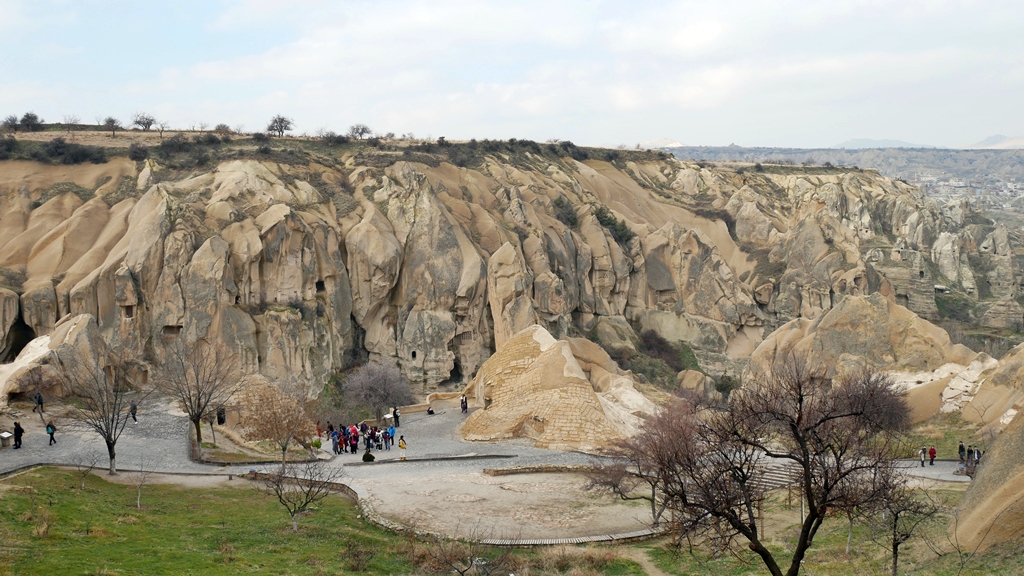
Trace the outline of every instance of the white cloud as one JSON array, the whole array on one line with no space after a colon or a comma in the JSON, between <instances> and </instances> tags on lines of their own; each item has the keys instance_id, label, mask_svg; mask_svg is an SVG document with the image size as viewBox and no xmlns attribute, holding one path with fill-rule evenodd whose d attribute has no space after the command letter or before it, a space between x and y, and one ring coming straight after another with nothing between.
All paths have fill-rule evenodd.
<instances>
[{"instance_id":1,"label":"white cloud","mask_svg":"<svg viewBox=\"0 0 1024 576\"><path fill-rule=\"evenodd\" d=\"M127 111L152 108L177 123L198 120L260 126L271 113L294 115L301 131L364 122L383 130L485 137L556 135L582 142L637 141L664 135L690 142L826 144L879 131L907 140L934 141L949 124L936 123L925 111L963 104L964 92L984 83L985 113L964 111L963 123L974 117L982 133L1001 116L1004 125L992 131L1024 133L1024 121L1015 110L1024 81L1024 41L1016 34L1024 23L1024 9L1011 2L971 2L854 0L827 2L780 0L715 2L658 0L627 5L611 1L507 2L401 0L392 2L306 0L292 4L266 0L241 0L224 7L203 30L162 30L160 42L144 49L175 50L178 42L195 42L195 34L230 35L232 50L212 50L199 59L175 61L163 69L138 71L138 77L122 85L105 85L101 79L79 91L95 101L116 102ZM59 66L45 62L39 75L1 83L0 101L15 105L40 92L53 94L60 78ZM25 3L0 3L0 28L7 14L31 27L39 17L24 11ZM238 52L246 35L260 38L258 50ZM851 117L864 134L848 134ZM282 40L268 49L267 37ZM62 97L73 104L75 92Z\"/></svg>"}]
</instances>

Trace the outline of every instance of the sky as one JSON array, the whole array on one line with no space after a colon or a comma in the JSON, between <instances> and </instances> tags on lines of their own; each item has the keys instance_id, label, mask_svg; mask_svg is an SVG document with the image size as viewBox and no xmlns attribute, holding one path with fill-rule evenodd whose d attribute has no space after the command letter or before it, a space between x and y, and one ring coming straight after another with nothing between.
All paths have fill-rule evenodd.
<instances>
[{"instance_id":1,"label":"sky","mask_svg":"<svg viewBox=\"0 0 1024 576\"><path fill-rule=\"evenodd\" d=\"M828 147L853 138L895 139L928 145L961 147L996 134L1024 137L1024 1L780 0L694 2L654 1L314 0L96 1L0 0L0 116L34 111L49 122L73 113L87 122L110 115L126 120L140 110L178 127L222 123L260 131L276 113L293 118L296 135L326 129L344 133L352 123L365 123L377 132L450 139L516 138L569 140L582 145L629 145L665 137L690 145Z\"/></svg>"}]
</instances>

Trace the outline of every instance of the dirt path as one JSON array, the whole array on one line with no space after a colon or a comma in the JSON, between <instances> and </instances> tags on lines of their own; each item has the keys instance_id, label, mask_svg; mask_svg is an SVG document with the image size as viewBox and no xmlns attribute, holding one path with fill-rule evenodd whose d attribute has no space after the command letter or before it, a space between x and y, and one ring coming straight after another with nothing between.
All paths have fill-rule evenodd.
<instances>
[{"instance_id":1,"label":"dirt path","mask_svg":"<svg viewBox=\"0 0 1024 576\"><path fill-rule=\"evenodd\" d=\"M623 557L637 562L648 576L670 576L669 573L665 572L656 566L656 565L649 557L646 549L633 546L623 546L618 551Z\"/></svg>"}]
</instances>

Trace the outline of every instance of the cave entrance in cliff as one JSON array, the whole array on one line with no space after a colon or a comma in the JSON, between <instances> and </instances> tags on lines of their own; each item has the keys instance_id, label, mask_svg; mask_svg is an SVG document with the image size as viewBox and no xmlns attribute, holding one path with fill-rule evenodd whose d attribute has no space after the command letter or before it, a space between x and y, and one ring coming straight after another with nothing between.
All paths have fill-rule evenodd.
<instances>
[{"instance_id":1,"label":"cave entrance in cliff","mask_svg":"<svg viewBox=\"0 0 1024 576\"><path fill-rule=\"evenodd\" d=\"M8 363L14 361L29 342L37 337L33 329L25 323L20 313L8 332L7 338L0 349L0 363Z\"/></svg>"},{"instance_id":2,"label":"cave entrance in cliff","mask_svg":"<svg viewBox=\"0 0 1024 576\"><path fill-rule=\"evenodd\" d=\"M455 359L454 365L449 375L448 379L442 382L440 386L453 386L461 384L463 376L459 362Z\"/></svg>"}]
</instances>

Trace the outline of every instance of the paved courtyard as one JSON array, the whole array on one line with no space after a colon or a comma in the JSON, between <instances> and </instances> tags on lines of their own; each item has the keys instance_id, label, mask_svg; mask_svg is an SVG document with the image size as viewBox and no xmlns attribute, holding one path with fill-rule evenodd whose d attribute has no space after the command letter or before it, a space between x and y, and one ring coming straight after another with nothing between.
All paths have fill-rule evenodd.
<instances>
[{"instance_id":1,"label":"paved courtyard","mask_svg":"<svg viewBox=\"0 0 1024 576\"><path fill-rule=\"evenodd\" d=\"M462 536L530 538L574 537L629 532L643 528L648 518L648 508L584 490L586 478L575 473L541 473L494 476L483 474L484 469L544 465L579 465L593 463L594 457L583 453L543 450L519 440L490 443L465 442L456 438L455 429L465 417L455 401L434 404L437 414L405 414L396 433L406 437L409 461L399 462L399 450L377 451L375 464L362 464L361 454L331 455L328 441L321 457L330 459L330 465L341 468L349 484L383 516L406 525ZM117 466L122 472L141 467L155 472L184 474L240 474L263 466L198 464L189 459L187 437L190 423L168 400L151 398L139 411L137 424L129 422L117 445ZM0 449L0 474L33 464L73 465L78 456L94 452L101 456L100 467L107 466L105 445L95 433L71 429L58 420L57 444L50 447L40 419L28 406L18 418L27 429L22 450ZM966 477L953 475L956 463L943 461L922 468L914 462L906 462L907 473L937 480L970 481Z\"/></svg>"}]
</instances>

